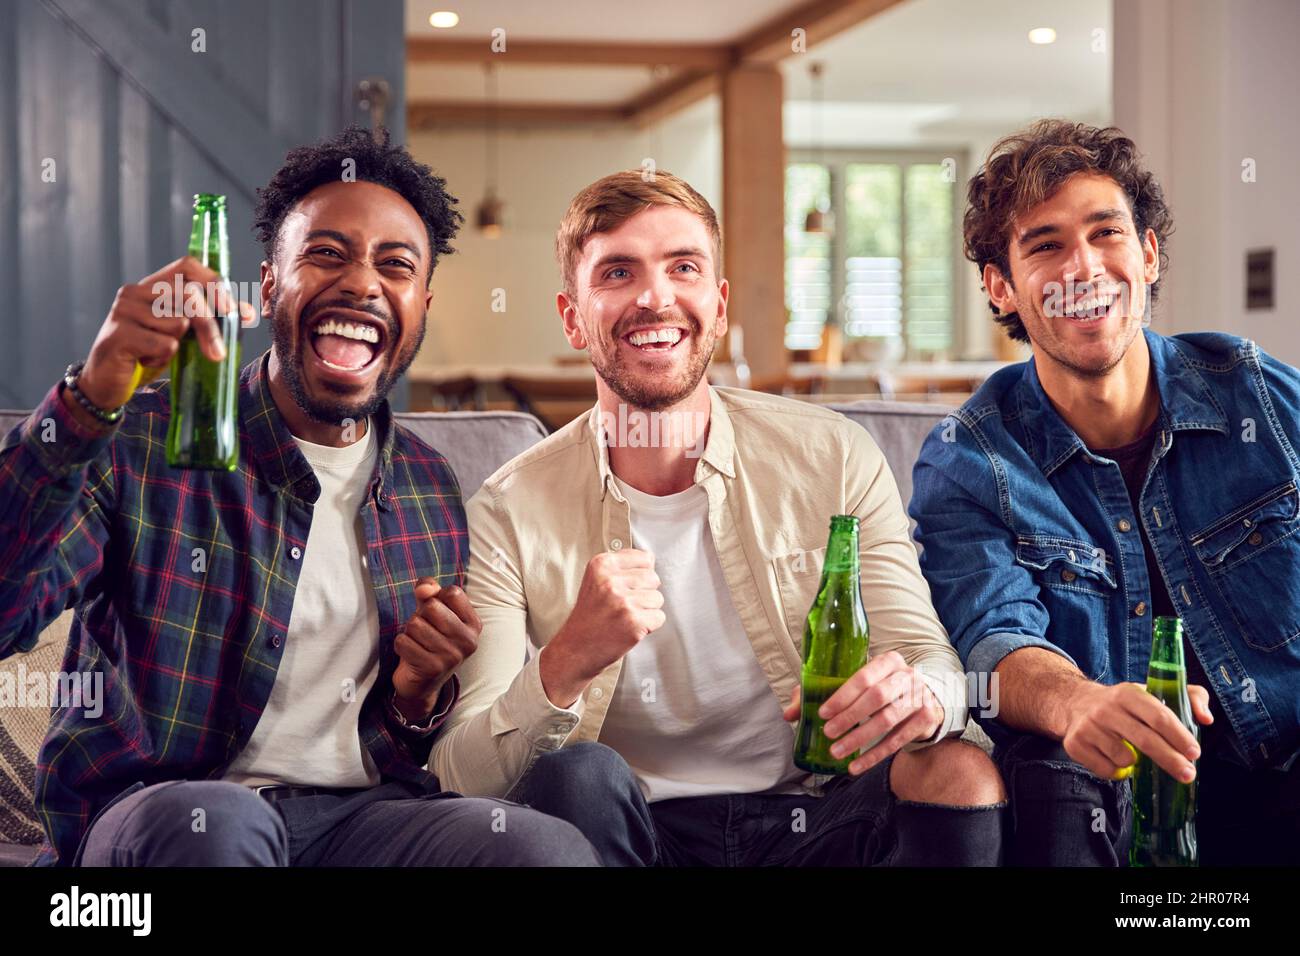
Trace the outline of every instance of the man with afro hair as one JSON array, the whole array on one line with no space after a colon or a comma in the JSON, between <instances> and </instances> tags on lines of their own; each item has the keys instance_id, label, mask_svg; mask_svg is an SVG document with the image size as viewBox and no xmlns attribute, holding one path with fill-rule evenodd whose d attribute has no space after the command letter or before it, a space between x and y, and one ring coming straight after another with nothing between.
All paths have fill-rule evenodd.
<instances>
[{"instance_id":1,"label":"man with afro hair","mask_svg":"<svg viewBox=\"0 0 1300 956\"><path fill-rule=\"evenodd\" d=\"M191 328L207 358L220 361L227 349L214 317L237 307L248 324L254 309L232 300L216 274L187 256L120 290L85 362L72 365L33 414L0 441L0 658L32 648L49 621L75 606L66 665L104 690L56 711L37 763L35 802L47 834L38 865L596 865L595 852L574 826L512 802L444 792L425 766L433 740L458 698L457 666L474 651L481 625L462 588L469 547L460 490L447 460L394 420L386 395L420 350L436 258L448 254L462 218L443 180L387 138L353 126L327 141L294 149L258 196L255 229L267 255L261 266L262 315L272 322L274 346L240 371L239 461L235 471L172 471L161 454L170 422L170 383L158 378ZM156 289L184 283L188 308L162 307Z\"/></svg>"}]
</instances>

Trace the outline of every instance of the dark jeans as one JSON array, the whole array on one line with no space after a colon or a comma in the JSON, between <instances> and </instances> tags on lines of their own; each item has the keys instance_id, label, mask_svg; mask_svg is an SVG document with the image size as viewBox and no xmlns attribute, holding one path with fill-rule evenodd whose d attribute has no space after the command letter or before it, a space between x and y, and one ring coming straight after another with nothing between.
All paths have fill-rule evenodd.
<instances>
[{"instance_id":1,"label":"dark jeans","mask_svg":"<svg viewBox=\"0 0 1300 956\"><path fill-rule=\"evenodd\" d=\"M1126 866L1132 837L1132 803L1130 783L1099 779L1070 758L1059 743L1033 735L1019 735L1007 746L998 745L993 756L1006 784L1011 803L1007 864L1022 866ZM1200 865L1294 865L1300 861L1300 762L1289 771L1248 769L1205 755L1198 761L1197 828Z\"/></svg>"},{"instance_id":2,"label":"dark jeans","mask_svg":"<svg viewBox=\"0 0 1300 956\"><path fill-rule=\"evenodd\" d=\"M1006 861L1008 866L1117 866L1126 863L1132 836L1131 792L1127 783L1100 779L1070 758L1059 743L1032 734L1018 735L1009 746L996 745L993 757L1006 785L1011 810Z\"/></svg>"},{"instance_id":3,"label":"dark jeans","mask_svg":"<svg viewBox=\"0 0 1300 956\"><path fill-rule=\"evenodd\" d=\"M426 794L417 787L395 782L364 790L289 798L272 805L244 785L220 781L170 781L146 787L115 802L98 816L84 839L76 861L82 866L527 866L531 865L600 866L593 848L573 826L512 802L462 796L449 792Z\"/></svg>"},{"instance_id":4,"label":"dark jeans","mask_svg":"<svg viewBox=\"0 0 1300 956\"><path fill-rule=\"evenodd\" d=\"M1003 804L987 807L951 807L897 800L889 788L890 759L857 778L839 777L827 785L823 796L742 794L690 797L646 803L630 768L616 751L600 743L582 742L540 756L508 796L542 812L574 823L596 847L605 865L728 866L998 865L1001 857Z\"/></svg>"}]
</instances>

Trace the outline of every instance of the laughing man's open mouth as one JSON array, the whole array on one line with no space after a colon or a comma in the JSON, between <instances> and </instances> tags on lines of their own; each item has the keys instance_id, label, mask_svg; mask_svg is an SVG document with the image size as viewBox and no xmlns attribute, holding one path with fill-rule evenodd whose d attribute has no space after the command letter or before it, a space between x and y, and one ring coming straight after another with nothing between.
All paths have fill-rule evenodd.
<instances>
[{"instance_id":1,"label":"laughing man's open mouth","mask_svg":"<svg viewBox=\"0 0 1300 956\"><path fill-rule=\"evenodd\" d=\"M383 351L382 346L386 337L384 327L376 320L360 318L358 313L342 310L326 310L310 325L309 336L311 346L324 365L340 371L359 372L370 366Z\"/></svg>"}]
</instances>

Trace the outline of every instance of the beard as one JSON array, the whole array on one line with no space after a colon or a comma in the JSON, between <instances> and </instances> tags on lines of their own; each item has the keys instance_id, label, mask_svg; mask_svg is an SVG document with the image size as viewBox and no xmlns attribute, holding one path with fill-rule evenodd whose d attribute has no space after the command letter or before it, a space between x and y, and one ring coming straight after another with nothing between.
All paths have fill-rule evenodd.
<instances>
[{"instance_id":1,"label":"beard","mask_svg":"<svg viewBox=\"0 0 1300 956\"><path fill-rule=\"evenodd\" d=\"M382 408L392 388L413 362L421 347L426 327L422 321L413 343L390 362L386 355L375 358L384 364L367 399L355 400L336 393L333 397L316 397L309 393L306 384L302 349L312 348L308 332L302 331L299 347L295 347L293 318L281 306L278 295L273 295L270 301L273 345L284 384L295 403L310 418L318 423L338 426L348 419L360 423ZM348 307L373 314L388 330L387 341L399 341L394 331L395 323L380 309L348 303ZM306 308L298 325L304 329L312 314L343 303L329 301ZM322 383L325 390L331 390L330 383Z\"/></svg>"},{"instance_id":2,"label":"beard","mask_svg":"<svg viewBox=\"0 0 1300 956\"><path fill-rule=\"evenodd\" d=\"M608 354L589 345L589 356L595 371L615 395L632 408L652 412L673 407L691 395L703 378L714 351L715 341L711 335L705 337L701 322L689 313L674 310L668 314L640 311L615 325ZM618 346L622 336L639 327L665 322L673 322L688 328L691 351L682 371L669 379L648 379L644 372L639 375L630 368Z\"/></svg>"}]
</instances>

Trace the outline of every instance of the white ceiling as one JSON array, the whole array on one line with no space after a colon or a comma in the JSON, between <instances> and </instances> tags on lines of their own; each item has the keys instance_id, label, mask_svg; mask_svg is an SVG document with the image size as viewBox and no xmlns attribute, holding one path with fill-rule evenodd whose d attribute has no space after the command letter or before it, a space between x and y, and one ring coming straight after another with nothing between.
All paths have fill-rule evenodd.
<instances>
[{"instance_id":1,"label":"white ceiling","mask_svg":"<svg viewBox=\"0 0 1300 956\"><path fill-rule=\"evenodd\" d=\"M809 62L825 63L823 138L831 146L840 134L859 140L862 128L877 130L880 143L959 138L968 131L1018 124L1029 116L1064 115L1094 121L1108 120L1111 110L1111 0L907 0L820 44L781 61L785 81L787 141L796 146L811 135ZM798 4L797 0L657 0L642 5L600 0L406 0L407 34L461 39L488 38L494 27L505 27L509 38L589 42L712 43L732 41ZM656 82L648 67L511 65L503 56L497 75L501 101L614 105L646 90ZM484 101L483 69L478 63L408 65L408 100ZM438 31L428 25L429 12L451 8L463 18L455 29ZM1057 42L1044 47L1028 43L1028 30L1043 25L1057 30ZM1093 52L1098 29L1105 52Z\"/></svg>"},{"instance_id":2,"label":"white ceiling","mask_svg":"<svg viewBox=\"0 0 1300 956\"><path fill-rule=\"evenodd\" d=\"M507 45L511 36L522 39L667 43L717 43L735 40L781 13L798 5L794 0L654 0L644 3L603 0L406 0L406 35L432 35L453 39L488 38L495 27L506 29ZM460 15L460 23L452 29L431 28L428 15L438 10L451 10Z\"/></svg>"},{"instance_id":3,"label":"white ceiling","mask_svg":"<svg viewBox=\"0 0 1300 956\"><path fill-rule=\"evenodd\" d=\"M824 99L828 103L869 105L881 121L906 121L910 115L919 123L982 126L1021 121L1028 116L1065 115L1079 118L1109 116L1111 108L1111 0L908 0L802 54L782 60L787 103L812 100L809 62L824 62ZM1026 38L1030 28L1054 27L1058 39L1051 45L1033 45ZM1094 30L1100 30L1102 52L1094 52ZM828 117L824 130L831 136L839 124Z\"/></svg>"}]
</instances>

